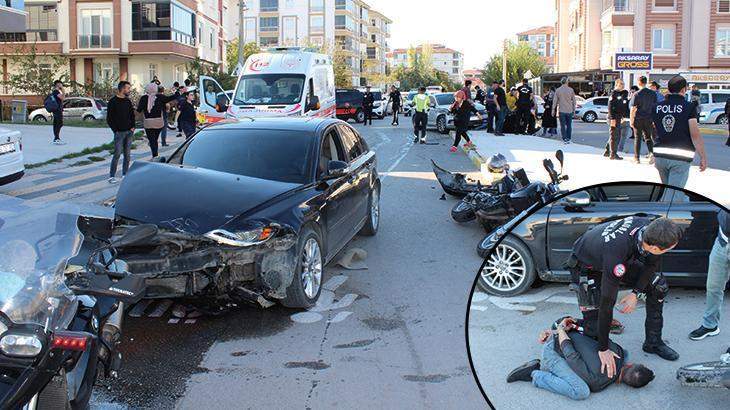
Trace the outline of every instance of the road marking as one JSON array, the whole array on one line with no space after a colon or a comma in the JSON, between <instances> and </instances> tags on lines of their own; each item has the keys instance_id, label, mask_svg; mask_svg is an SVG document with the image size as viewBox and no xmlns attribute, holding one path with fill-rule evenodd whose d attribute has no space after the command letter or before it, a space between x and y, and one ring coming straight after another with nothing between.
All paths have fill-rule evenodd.
<instances>
[{"instance_id":1,"label":"road marking","mask_svg":"<svg viewBox=\"0 0 730 410\"><path fill-rule=\"evenodd\" d=\"M16 196L21 196L57 187L76 182L83 179L87 179L100 176L108 173L108 169L104 168L100 168L99 170L93 171L80 176L78 175L59 179L17 190L9 192L7 195Z\"/></svg>"},{"instance_id":2,"label":"road marking","mask_svg":"<svg viewBox=\"0 0 730 410\"><path fill-rule=\"evenodd\" d=\"M102 180L94 183L78 186L65 191L59 191L36 197L32 198L35 200L41 199L47 201L65 200L80 196L84 194L101 191L105 189L111 189L115 191L118 187L118 184L116 185L109 184L108 180Z\"/></svg>"},{"instance_id":3,"label":"road marking","mask_svg":"<svg viewBox=\"0 0 730 410\"><path fill-rule=\"evenodd\" d=\"M344 275L332 276L322 287L322 290L316 304L304 312L299 312L290 316L291 320L298 323L314 323L322 321L325 316L325 312L344 309L353 304L357 299L359 295L351 293L347 294L335 301L335 290L341 286L349 278ZM330 323L338 323L343 321L353 313L349 311L340 311L336 315L327 321Z\"/></svg>"},{"instance_id":4,"label":"road marking","mask_svg":"<svg viewBox=\"0 0 730 410\"><path fill-rule=\"evenodd\" d=\"M381 183L388 177L388 174L394 170L406 156L409 153L410 149L413 145L412 141L408 141L401 149L401 153L381 177Z\"/></svg>"},{"instance_id":5,"label":"road marking","mask_svg":"<svg viewBox=\"0 0 730 410\"><path fill-rule=\"evenodd\" d=\"M338 323L343 321L344 320L354 312L344 311L342 312L338 312L333 318L328 321L331 323Z\"/></svg>"},{"instance_id":6,"label":"road marking","mask_svg":"<svg viewBox=\"0 0 730 410\"><path fill-rule=\"evenodd\" d=\"M323 289L326 289L334 292L337 288L343 284L348 278L348 276L342 275L337 275L339 276L334 276L329 279L323 286Z\"/></svg>"}]
</instances>

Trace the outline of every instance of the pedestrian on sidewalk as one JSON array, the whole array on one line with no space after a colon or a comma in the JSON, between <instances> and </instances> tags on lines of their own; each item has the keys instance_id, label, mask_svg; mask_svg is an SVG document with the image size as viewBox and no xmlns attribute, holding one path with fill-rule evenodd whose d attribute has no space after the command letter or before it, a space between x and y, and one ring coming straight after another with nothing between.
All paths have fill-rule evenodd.
<instances>
[{"instance_id":1,"label":"pedestrian on sidewalk","mask_svg":"<svg viewBox=\"0 0 730 410\"><path fill-rule=\"evenodd\" d=\"M665 97L661 90L660 86L656 81L652 81L650 85L651 90L655 92L657 96L657 103L660 103L664 101Z\"/></svg>"},{"instance_id":2,"label":"pedestrian on sidewalk","mask_svg":"<svg viewBox=\"0 0 730 410\"><path fill-rule=\"evenodd\" d=\"M53 116L53 132L54 138L52 143L58 145L63 145L66 143L60 139L60 133L61 129L63 126L63 113L64 109L63 105L65 98L64 85L60 80L56 80L53 85L53 89L51 94L46 100L50 99L56 104L48 108L55 108L55 110L48 110Z\"/></svg>"},{"instance_id":3,"label":"pedestrian on sidewalk","mask_svg":"<svg viewBox=\"0 0 730 410\"><path fill-rule=\"evenodd\" d=\"M692 84L690 88L691 88L690 97L690 102L693 104L694 108L697 112L698 119L701 112L701 93L697 85L696 84Z\"/></svg>"},{"instance_id":4,"label":"pedestrian on sidewalk","mask_svg":"<svg viewBox=\"0 0 730 410\"><path fill-rule=\"evenodd\" d=\"M576 104L575 91L569 86L567 77L561 77L561 86L556 90L553 105L552 112L553 116L559 118L560 122L561 135L564 143L569 144L572 140L572 121L575 114Z\"/></svg>"},{"instance_id":5,"label":"pedestrian on sidewalk","mask_svg":"<svg viewBox=\"0 0 730 410\"><path fill-rule=\"evenodd\" d=\"M544 109L542 117L542 136L549 135L551 137L557 135L557 119L553 113L553 109L555 94L555 88L552 88L546 92L543 98L544 102L543 105Z\"/></svg>"},{"instance_id":6,"label":"pedestrian on sidewalk","mask_svg":"<svg viewBox=\"0 0 730 410\"><path fill-rule=\"evenodd\" d=\"M161 145L164 147L168 146L167 141L168 119L168 112L170 108L169 103L164 106L162 113L163 117L164 126L162 129L160 135ZM160 95L164 96L165 90L164 86L158 86L158 96Z\"/></svg>"},{"instance_id":7,"label":"pedestrian on sidewalk","mask_svg":"<svg viewBox=\"0 0 730 410\"><path fill-rule=\"evenodd\" d=\"M524 77L521 84L517 89L517 100L516 104L519 124L517 132L519 134L527 134L529 130L532 114L532 108L534 104L533 94L533 90L528 84L528 80Z\"/></svg>"},{"instance_id":8,"label":"pedestrian on sidewalk","mask_svg":"<svg viewBox=\"0 0 730 410\"><path fill-rule=\"evenodd\" d=\"M196 129L197 117L193 103L196 97L194 90L183 94L182 98L179 103L178 110L179 110L178 123L187 138L189 138L195 133Z\"/></svg>"},{"instance_id":9,"label":"pedestrian on sidewalk","mask_svg":"<svg viewBox=\"0 0 730 410\"><path fill-rule=\"evenodd\" d=\"M396 126L399 125L399 114L401 107L401 95L399 90L394 86L396 85L391 85L388 102L388 104L392 103L393 117L392 126Z\"/></svg>"},{"instance_id":10,"label":"pedestrian on sidewalk","mask_svg":"<svg viewBox=\"0 0 730 410\"><path fill-rule=\"evenodd\" d=\"M472 93L471 89L472 83L472 81L468 79L464 81L464 86L461 90L464 94L465 95L465 99L468 100L473 103Z\"/></svg>"},{"instance_id":11,"label":"pedestrian on sidewalk","mask_svg":"<svg viewBox=\"0 0 730 410\"><path fill-rule=\"evenodd\" d=\"M481 115L470 100L468 100L463 90L461 90L455 93L455 101L450 108L450 111L454 116L455 135L454 142L450 150L452 152L456 152L462 136L466 141L465 147L470 149L474 147L467 133L469 128L470 120L472 114L476 114L480 121L482 121Z\"/></svg>"},{"instance_id":12,"label":"pedestrian on sidewalk","mask_svg":"<svg viewBox=\"0 0 730 410\"><path fill-rule=\"evenodd\" d=\"M159 93L158 85L152 82L145 87L145 94L140 99L137 107L137 111L143 113L144 117L144 127L146 136L149 142L152 158L158 157L158 142L161 131L165 126L163 116L163 112L167 103L179 97L180 93L179 89L175 94L168 96ZM183 92L187 89L183 88Z\"/></svg>"},{"instance_id":13,"label":"pedestrian on sidewalk","mask_svg":"<svg viewBox=\"0 0 730 410\"><path fill-rule=\"evenodd\" d=\"M726 118L730 118L730 99L728 99L725 104L724 111ZM729 130L728 139L726 142L726 146L729 146L730 148L730 121L729 123Z\"/></svg>"},{"instance_id":14,"label":"pedestrian on sidewalk","mask_svg":"<svg viewBox=\"0 0 730 410\"><path fill-rule=\"evenodd\" d=\"M426 87L419 87L418 94L413 97L411 104L413 105L414 143L426 144L426 131L428 116L428 112L430 109L430 99L426 92Z\"/></svg>"},{"instance_id":15,"label":"pedestrian on sidewalk","mask_svg":"<svg viewBox=\"0 0 730 410\"><path fill-rule=\"evenodd\" d=\"M498 114L497 119L494 136L503 136L503 130L506 117L509 110L507 104L507 100L506 93L503 87L504 85L504 80L501 80L493 82L492 86L494 93L494 101L496 110Z\"/></svg>"},{"instance_id":16,"label":"pedestrian on sidewalk","mask_svg":"<svg viewBox=\"0 0 730 410\"><path fill-rule=\"evenodd\" d=\"M621 150L630 130L629 121L630 123L629 106L629 94L622 79L617 79L615 83L615 87L609 99L608 108L608 120L610 128L610 133L606 148L604 155L612 160L624 160L617 152Z\"/></svg>"},{"instance_id":17,"label":"pedestrian on sidewalk","mask_svg":"<svg viewBox=\"0 0 730 410\"><path fill-rule=\"evenodd\" d=\"M129 97L131 89L131 84L127 81L120 81L117 87L116 94L108 101L106 120L114 135L114 150L111 162L110 169L109 183L115 184L119 181L116 177L116 173L119 159L123 154L122 176L126 176L131 160L131 148L135 126L135 112L134 107Z\"/></svg>"},{"instance_id":18,"label":"pedestrian on sidewalk","mask_svg":"<svg viewBox=\"0 0 730 410\"><path fill-rule=\"evenodd\" d=\"M654 147L655 166L659 173L662 183L680 188L684 188L688 179L690 166L697 153L700 158L700 172L704 172L707 167L707 158L704 145L704 141L699 128L697 111L692 109L694 105L686 100L687 80L678 75L669 80L668 86L669 92L664 102L658 104L654 112L653 120L657 131L658 137ZM669 200L670 190L665 195L665 200ZM674 196L679 195L687 199L683 193L679 192Z\"/></svg>"},{"instance_id":19,"label":"pedestrian on sidewalk","mask_svg":"<svg viewBox=\"0 0 730 410\"><path fill-rule=\"evenodd\" d=\"M372 125L372 117L375 99L373 94L371 91L371 86L366 86L366 91L363 96L363 110L365 114L365 119L363 123L363 126Z\"/></svg>"},{"instance_id":20,"label":"pedestrian on sidewalk","mask_svg":"<svg viewBox=\"0 0 730 410\"><path fill-rule=\"evenodd\" d=\"M641 76L638 81L640 89L631 99L630 123L634 133L634 162L640 163L641 144L643 139L647 145L649 162L654 163L653 152L653 147L654 143L653 138L654 130L654 126L652 118L657 105L657 100L656 93L647 87L647 77Z\"/></svg>"},{"instance_id":21,"label":"pedestrian on sidewalk","mask_svg":"<svg viewBox=\"0 0 730 410\"><path fill-rule=\"evenodd\" d=\"M693 331L689 335L690 339L697 341L709 336L714 336L720 334L719 324L725 289L730 278L730 247L728 244L728 236L730 236L730 214L724 210L720 210L718 214L719 231L713 247L709 257L709 264L706 283L706 301L702 324L699 328Z\"/></svg>"}]
</instances>

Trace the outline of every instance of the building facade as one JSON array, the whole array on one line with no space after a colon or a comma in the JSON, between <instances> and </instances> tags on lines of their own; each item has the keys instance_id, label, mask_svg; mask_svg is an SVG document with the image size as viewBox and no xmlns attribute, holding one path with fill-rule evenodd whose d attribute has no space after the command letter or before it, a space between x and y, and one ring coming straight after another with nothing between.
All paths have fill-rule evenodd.
<instances>
[{"instance_id":1,"label":"building facade","mask_svg":"<svg viewBox=\"0 0 730 410\"><path fill-rule=\"evenodd\" d=\"M336 46L343 50L352 76L352 86L364 86L373 75L386 74L387 70L385 54L388 52L391 20L362 1L358 0L255 0L246 2L248 8L244 15L244 42L256 42L260 47L323 46L329 50ZM233 30L238 31L238 22L233 22Z\"/></svg>"},{"instance_id":2,"label":"building facade","mask_svg":"<svg viewBox=\"0 0 730 410\"><path fill-rule=\"evenodd\" d=\"M8 32L7 33L21 32L25 31L26 14L24 8L24 0L0 0L0 33Z\"/></svg>"},{"instance_id":3,"label":"building facade","mask_svg":"<svg viewBox=\"0 0 730 410\"><path fill-rule=\"evenodd\" d=\"M517 42L527 42L543 59L551 72L555 67L555 44L554 37L555 27L551 26L545 26L519 33L517 33Z\"/></svg>"},{"instance_id":4,"label":"building facade","mask_svg":"<svg viewBox=\"0 0 730 410\"><path fill-rule=\"evenodd\" d=\"M69 61L66 73L72 81L84 84L105 80L114 81L121 79L130 81L138 89L155 77L168 87L175 81L181 82L187 77L186 64L198 57L207 63L220 64L225 60L225 33L222 26L223 16L227 11L227 0L63 0L57 1L25 0L24 8L28 15L26 31L18 33L5 33L0 44L0 66L5 80L11 72L22 68L14 66L14 54L27 52L32 46L40 56L66 56ZM13 90L3 89L1 94L8 95Z\"/></svg>"},{"instance_id":5,"label":"building facade","mask_svg":"<svg viewBox=\"0 0 730 410\"><path fill-rule=\"evenodd\" d=\"M451 80L455 82L460 83L464 81L464 57L462 52L447 47L441 44L426 44L413 47L418 55L423 54L424 46L430 49L433 68L448 74ZM394 50L388 54L388 58L390 65L394 67L401 66L409 68L411 63L408 56L409 49L402 48Z\"/></svg>"},{"instance_id":6,"label":"building facade","mask_svg":"<svg viewBox=\"0 0 730 410\"><path fill-rule=\"evenodd\" d=\"M649 73L651 77L663 83L674 75L683 74L702 87L717 88L730 88L730 0L556 0L558 15L556 30L558 71L609 70L614 68L615 53L620 51L653 52L653 68Z\"/></svg>"}]
</instances>

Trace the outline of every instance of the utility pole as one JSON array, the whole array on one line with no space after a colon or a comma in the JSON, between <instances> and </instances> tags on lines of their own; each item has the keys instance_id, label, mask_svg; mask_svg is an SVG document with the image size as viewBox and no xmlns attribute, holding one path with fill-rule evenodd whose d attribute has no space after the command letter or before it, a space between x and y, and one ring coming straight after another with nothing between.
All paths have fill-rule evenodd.
<instances>
[{"instance_id":1,"label":"utility pole","mask_svg":"<svg viewBox=\"0 0 730 410\"><path fill-rule=\"evenodd\" d=\"M238 67L243 67L244 63L244 47L245 43L244 38L245 34L244 19L244 14L246 10L248 10L245 0L239 0L239 23L238 46Z\"/></svg>"},{"instance_id":2,"label":"utility pole","mask_svg":"<svg viewBox=\"0 0 730 410\"><path fill-rule=\"evenodd\" d=\"M504 82L506 90L507 89L509 89L510 84L507 84L507 59L508 43L508 39L505 39L503 43L503 51L502 72L502 78Z\"/></svg>"}]
</instances>

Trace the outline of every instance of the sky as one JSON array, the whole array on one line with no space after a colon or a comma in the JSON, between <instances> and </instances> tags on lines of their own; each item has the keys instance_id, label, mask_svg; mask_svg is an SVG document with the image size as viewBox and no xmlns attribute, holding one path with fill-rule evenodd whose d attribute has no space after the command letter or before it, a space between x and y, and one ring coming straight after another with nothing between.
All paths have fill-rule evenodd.
<instances>
[{"instance_id":1,"label":"sky","mask_svg":"<svg viewBox=\"0 0 730 410\"><path fill-rule=\"evenodd\" d=\"M554 25L556 16L554 8L555 0L365 0L369 5L393 20L390 44L392 49L406 47L423 43L440 43L464 53L465 69L482 68L489 58L500 51L504 38L511 38L518 32L546 25Z\"/></svg>"}]
</instances>

